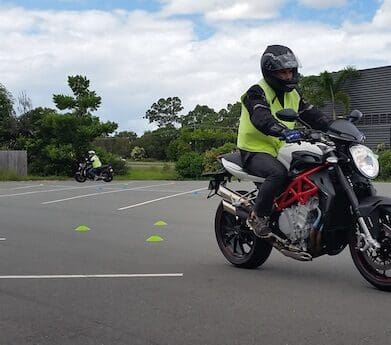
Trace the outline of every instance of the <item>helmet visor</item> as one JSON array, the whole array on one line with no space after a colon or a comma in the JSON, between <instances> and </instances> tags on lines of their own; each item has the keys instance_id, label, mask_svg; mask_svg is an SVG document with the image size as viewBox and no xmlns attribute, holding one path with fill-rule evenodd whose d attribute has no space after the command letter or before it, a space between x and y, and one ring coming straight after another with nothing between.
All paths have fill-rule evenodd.
<instances>
[{"instance_id":1,"label":"helmet visor","mask_svg":"<svg viewBox=\"0 0 391 345\"><path fill-rule=\"evenodd\" d=\"M301 65L296 57L293 53L289 52L286 53L281 55L274 55L273 53L269 52L264 54L264 58L269 60L270 62L268 70L273 71L284 69L290 69L297 68L301 67Z\"/></svg>"}]
</instances>

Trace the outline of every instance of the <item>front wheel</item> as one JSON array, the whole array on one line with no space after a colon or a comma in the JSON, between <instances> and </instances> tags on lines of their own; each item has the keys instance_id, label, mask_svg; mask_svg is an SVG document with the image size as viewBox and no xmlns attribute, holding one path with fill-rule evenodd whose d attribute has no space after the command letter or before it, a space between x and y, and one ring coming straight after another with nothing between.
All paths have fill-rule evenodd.
<instances>
[{"instance_id":1,"label":"front wheel","mask_svg":"<svg viewBox=\"0 0 391 345\"><path fill-rule=\"evenodd\" d=\"M391 214L382 214L379 218L378 227L379 225L379 231L376 239L382 247L376 250L367 250L363 252L358 249L357 237L358 231L356 229L356 233L352 233L349 242L349 247L353 261L355 265L361 274L367 281L380 290L391 292Z\"/></svg>"},{"instance_id":2,"label":"front wheel","mask_svg":"<svg viewBox=\"0 0 391 345\"><path fill-rule=\"evenodd\" d=\"M273 246L268 242L257 237L254 234L247 226L244 220L224 210L222 203L220 203L215 215L215 233L218 244L221 251L227 260L234 265L241 268L256 268L263 264L270 255Z\"/></svg>"},{"instance_id":3,"label":"front wheel","mask_svg":"<svg viewBox=\"0 0 391 345\"><path fill-rule=\"evenodd\" d=\"M102 175L103 181L106 182L111 182L113 180L113 176L112 173L108 172L103 172Z\"/></svg>"},{"instance_id":4,"label":"front wheel","mask_svg":"<svg viewBox=\"0 0 391 345\"><path fill-rule=\"evenodd\" d=\"M86 176L82 175L80 171L78 171L74 176L74 177L76 181L81 183L86 181L87 177L86 179Z\"/></svg>"}]
</instances>

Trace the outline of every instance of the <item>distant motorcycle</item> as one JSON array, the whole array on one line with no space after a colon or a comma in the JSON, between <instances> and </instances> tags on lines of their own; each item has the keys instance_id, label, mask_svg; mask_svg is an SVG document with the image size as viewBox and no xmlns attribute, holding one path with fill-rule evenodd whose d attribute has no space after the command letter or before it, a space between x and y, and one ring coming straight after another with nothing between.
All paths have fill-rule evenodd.
<instances>
[{"instance_id":1,"label":"distant motorcycle","mask_svg":"<svg viewBox=\"0 0 391 345\"><path fill-rule=\"evenodd\" d=\"M90 163L86 162L80 162L77 170L74 176L75 180L80 183L84 182L88 179L90 180L94 180L94 176L91 174L90 170L92 169L92 165ZM113 179L113 169L111 165L110 164L108 165L104 165L99 168L99 173L97 181L98 180L102 180L105 182L111 182Z\"/></svg>"}]
</instances>

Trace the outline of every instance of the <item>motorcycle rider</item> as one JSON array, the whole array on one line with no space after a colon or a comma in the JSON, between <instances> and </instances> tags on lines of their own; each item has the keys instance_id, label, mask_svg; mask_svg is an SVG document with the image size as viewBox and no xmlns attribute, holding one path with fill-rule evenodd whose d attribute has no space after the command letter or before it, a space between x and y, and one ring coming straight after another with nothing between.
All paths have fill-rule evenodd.
<instances>
[{"instance_id":1,"label":"motorcycle rider","mask_svg":"<svg viewBox=\"0 0 391 345\"><path fill-rule=\"evenodd\" d=\"M100 168L102 165L102 164L99 158L94 150L90 150L89 152L88 150L88 156L87 160L92 166L92 167L89 171L89 173L94 180L97 180L100 174Z\"/></svg>"},{"instance_id":2,"label":"motorcycle rider","mask_svg":"<svg viewBox=\"0 0 391 345\"><path fill-rule=\"evenodd\" d=\"M242 95L241 100L242 107L238 134L237 145L240 150L243 168L253 175L265 178L264 182L257 185L259 191L255 201L255 205L247 220L247 224L254 232L256 236L263 238L271 237L271 231L269 227L269 217L272 211L273 201L284 189L287 179L287 169L277 159L278 152L285 142L299 140L303 134L299 131L294 129L295 124L291 122L283 122L276 117L276 112L284 108L290 108L296 111L301 119L314 129L325 130L331 122L331 118L304 100L296 90L299 78L298 69L300 63L290 48L282 45L269 45L264 52L260 62L263 79L257 84L250 87L246 93Z\"/></svg>"}]
</instances>

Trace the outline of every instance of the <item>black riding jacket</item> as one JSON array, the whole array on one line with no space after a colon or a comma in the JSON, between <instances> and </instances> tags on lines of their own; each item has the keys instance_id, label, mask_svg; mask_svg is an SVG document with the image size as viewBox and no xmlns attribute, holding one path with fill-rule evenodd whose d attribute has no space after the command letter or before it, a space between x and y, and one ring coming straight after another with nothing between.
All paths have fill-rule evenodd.
<instances>
[{"instance_id":1,"label":"black riding jacket","mask_svg":"<svg viewBox=\"0 0 391 345\"><path fill-rule=\"evenodd\" d=\"M264 134L278 137L282 135L282 131L287 128L275 118L272 114L264 92L260 86L256 84L249 89L245 98L244 103L250 115L250 120L255 127ZM332 121L331 118L311 104L307 103L302 97L300 100L298 113L300 118L314 129L321 130L326 130ZM282 93L276 95L281 105L284 106L284 94Z\"/></svg>"}]
</instances>

